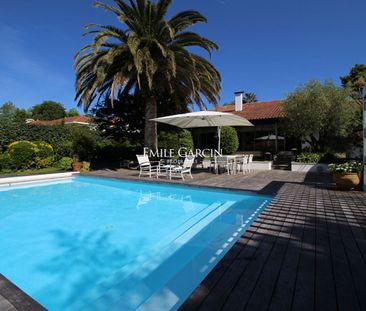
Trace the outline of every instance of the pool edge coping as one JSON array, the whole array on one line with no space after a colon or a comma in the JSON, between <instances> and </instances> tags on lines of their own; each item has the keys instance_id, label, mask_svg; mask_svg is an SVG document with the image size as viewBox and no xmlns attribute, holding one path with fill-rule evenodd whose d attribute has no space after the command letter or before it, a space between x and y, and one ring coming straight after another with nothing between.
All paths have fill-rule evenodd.
<instances>
[{"instance_id":1,"label":"pool edge coping","mask_svg":"<svg viewBox=\"0 0 366 311\"><path fill-rule=\"evenodd\" d=\"M0 302L2 297L15 309L13 310L26 311L30 310L33 311L43 311L48 310L38 302L36 300L26 293L0 273ZM8 309L11 311L12 309Z\"/></svg>"},{"instance_id":2,"label":"pool edge coping","mask_svg":"<svg viewBox=\"0 0 366 311\"><path fill-rule=\"evenodd\" d=\"M225 187L219 186L203 185L183 183L176 182L172 182L168 180L154 179L155 178L148 179L144 179L132 176L114 176L114 177L102 175L95 175L91 172L89 173L81 173L77 176L84 177L89 177L116 180L120 180L137 182L142 183L150 183L167 185L174 186L194 188L198 188L200 189L204 188L212 190L219 190L223 191L236 192L250 194L255 194L263 196L271 197L273 199L277 195L276 191L272 193L261 193L260 190L245 189Z\"/></svg>"},{"instance_id":3,"label":"pool edge coping","mask_svg":"<svg viewBox=\"0 0 366 311\"><path fill-rule=\"evenodd\" d=\"M66 172L62 173L54 173L46 174L28 175L24 176L8 177L0 178L0 187L13 186L31 183L36 182L42 182L59 180L72 177L79 174L79 172Z\"/></svg>"}]
</instances>

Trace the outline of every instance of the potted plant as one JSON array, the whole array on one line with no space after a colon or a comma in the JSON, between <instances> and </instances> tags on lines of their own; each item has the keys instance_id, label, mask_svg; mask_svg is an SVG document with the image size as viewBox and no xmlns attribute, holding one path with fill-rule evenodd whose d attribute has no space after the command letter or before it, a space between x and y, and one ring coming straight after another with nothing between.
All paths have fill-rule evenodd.
<instances>
[{"instance_id":1,"label":"potted plant","mask_svg":"<svg viewBox=\"0 0 366 311\"><path fill-rule=\"evenodd\" d=\"M333 180L336 184L339 189L344 190L351 190L358 186L360 182L360 174L363 169L362 163L358 163L356 162L352 163L348 162L349 163L337 164L329 164L329 170L333 175Z\"/></svg>"},{"instance_id":2,"label":"potted plant","mask_svg":"<svg viewBox=\"0 0 366 311\"><path fill-rule=\"evenodd\" d=\"M79 157L78 155L74 155L73 160L72 167L74 172L75 171L80 171L82 166L82 162L79 161Z\"/></svg>"}]
</instances>

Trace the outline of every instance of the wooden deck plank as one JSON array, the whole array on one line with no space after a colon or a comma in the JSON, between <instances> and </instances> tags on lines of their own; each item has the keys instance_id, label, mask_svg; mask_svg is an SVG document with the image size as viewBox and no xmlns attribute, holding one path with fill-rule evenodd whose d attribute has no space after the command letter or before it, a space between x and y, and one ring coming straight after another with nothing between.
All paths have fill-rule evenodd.
<instances>
[{"instance_id":1,"label":"wooden deck plank","mask_svg":"<svg viewBox=\"0 0 366 311\"><path fill-rule=\"evenodd\" d=\"M216 284L208 294L205 300L201 304L198 310L212 310L213 307L219 309L225 302L227 296L229 295L237 280L240 276L243 270L245 270L250 260L254 255L257 248L263 238L258 227L253 234L253 235L246 245L246 247L243 247L236 259L232 261L230 266L225 272L220 280Z\"/></svg>"},{"instance_id":2,"label":"wooden deck plank","mask_svg":"<svg viewBox=\"0 0 366 311\"><path fill-rule=\"evenodd\" d=\"M252 258L255 254L258 247L261 243L264 237L262 233L263 229L262 227L268 225L265 215L269 213L266 210L257 220L253 225L255 229L253 233L251 238L235 259L231 264L231 265L222 277L219 282L212 290L202 304L199 309L202 310L209 310L214 307L217 308L221 307L224 304L227 297L229 295L237 280L245 269ZM273 223L274 219L269 222Z\"/></svg>"},{"instance_id":3,"label":"wooden deck plank","mask_svg":"<svg viewBox=\"0 0 366 311\"><path fill-rule=\"evenodd\" d=\"M276 239L285 221L287 208L284 208L279 205L276 205L276 200L272 206L278 209L279 213L266 216L266 224L264 221L258 233L262 235L262 241L256 251L255 256L252 257L247 266L234 286L231 290L229 295L222 309L225 310L241 310L245 308L254 290L258 280L262 274L262 272L270 254L275 244Z\"/></svg>"},{"instance_id":4,"label":"wooden deck plank","mask_svg":"<svg viewBox=\"0 0 366 311\"><path fill-rule=\"evenodd\" d=\"M288 213L278 235L276 239L275 244L271 252L267 261L271 263L270 265L267 264L265 265L260 277L257 282L256 286L245 309L248 310L268 310L275 286L281 269L283 265L285 255L288 247L294 224L296 217L289 213Z\"/></svg>"},{"instance_id":5,"label":"wooden deck plank","mask_svg":"<svg viewBox=\"0 0 366 311\"><path fill-rule=\"evenodd\" d=\"M272 297L269 308L270 311L287 311L291 310L293 294L295 289L297 269L301 251L301 243L303 236L303 231L305 222L305 218L299 211L299 207L296 207L296 202L292 201L294 206L292 210L296 209L297 215L294 220L293 226L287 251L285 255L277 282Z\"/></svg>"},{"instance_id":6,"label":"wooden deck plank","mask_svg":"<svg viewBox=\"0 0 366 311\"><path fill-rule=\"evenodd\" d=\"M337 309L337 301L331 257L328 228L326 217L325 204L324 200L321 196L317 195L316 198L316 249L316 264L315 269L316 273L315 278L315 310L332 311Z\"/></svg>"},{"instance_id":7,"label":"wooden deck plank","mask_svg":"<svg viewBox=\"0 0 366 311\"><path fill-rule=\"evenodd\" d=\"M302 210L302 213L305 217L305 223L300 255L296 279L296 282L292 305L292 310L314 310L314 304L315 270L315 207L309 202L312 198L310 196L310 189L305 189L300 199L299 206Z\"/></svg>"},{"instance_id":8,"label":"wooden deck plank","mask_svg":"<svg viewBox=\"0 0 366 311\"><path fill-rule=\"evenodd\" d=\"M347 259L348 264L353 281L353 282L360 307L362 310L366 310L366 267L364 259L355 238L355 234L359 234L364 235L359 232L351 231L354 224L355 219L351 217L349 208L351 207L341 200L339 201L340 207L339 212L335 214L340 231Z\"/></svg>"},{"instance_id":9,"label":"wooden deck plank","mask_svg":"<svg viewBox=\"0 0 366 311\"><path fill-rule=\"evenodd\" d=\"M256 231L257 226L252 226L251 229L247 230L243 236L239 240L228 253L216 266L206 278L192 294L186 301L184 305L179 310L184 311L196 310L202 303L206 298L210 292L214 287L221 279L223 275L229 268L233 261L237 257L244 246L249 242L250 242L253 235Z\"/></svg>"},{"instance_id":10,"label":"wooden deck plank","mask_svg":"<svg viewBox=\"0 0 366 311\"><path fill-rule=\"evenodd\" d=\"M339 227L336 216L337 210L339 209L339 205L334 197L330 197L330 203L326 211L326 216L328 225L331 254L331 261L332 259L337 299L338 310L360 310L360 308L350 271Z\"/></svg>"}]
</instances>

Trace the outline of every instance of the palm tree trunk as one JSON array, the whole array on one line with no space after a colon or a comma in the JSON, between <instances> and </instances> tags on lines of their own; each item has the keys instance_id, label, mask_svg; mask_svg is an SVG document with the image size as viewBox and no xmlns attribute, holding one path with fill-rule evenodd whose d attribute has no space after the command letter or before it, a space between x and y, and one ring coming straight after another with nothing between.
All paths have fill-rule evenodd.
<instances>
[{"instance_id":1,"label":"palm tree trunk","mask_svg":"<svg viewBox=\"0 0 366 311\"><path fill-rule=\"evenodd\" d=\"M144 146L149 148L150 149L155 151L158 147L157 128L157 123L149 120L157 117L157 102L156 98L152 97L147 101L145 108L145 123L144 142Z\"/></svg>"}]
</instances>

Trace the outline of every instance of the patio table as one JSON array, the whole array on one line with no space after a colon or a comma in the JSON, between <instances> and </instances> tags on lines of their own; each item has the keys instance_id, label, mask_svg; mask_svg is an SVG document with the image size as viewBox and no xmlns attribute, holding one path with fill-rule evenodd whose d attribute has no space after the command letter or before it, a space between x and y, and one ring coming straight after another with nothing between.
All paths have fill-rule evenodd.
<instances>
[{"instance_id":1,"label":"patio table","mask_svg":"<svg viewBox=\"0 0 366 311\"><path fill-rule=\"evenodd\" d=\"M179 161L173 160L169 160L165 162L170 164L161 164L160 163L157 175L157 177L162 176L169 178L171 181L172 170L175 168L180 166L179 163ZM163 171L161 174L161 169L163 169ZM175 163L177 164L171 164L172 163L176 162Z\"/></svg>"},{"instance_id":2,"label":"patio table","mask_svg":"<svg viewBox=\"0 0 366 311\"><path fill-rule=\"evenodd\" d=\"M242 158L244 156L238 155L224 155L222 156L229 158L227 159L231 161L233 166L233 170L232 171L234 175L237 174L237 162L238 164L237 160Z\"/></svg>"}]
</instances>

